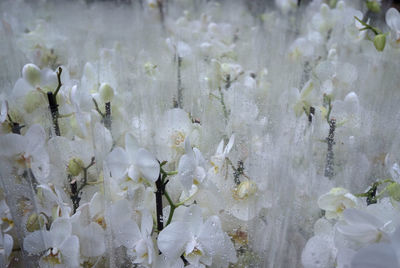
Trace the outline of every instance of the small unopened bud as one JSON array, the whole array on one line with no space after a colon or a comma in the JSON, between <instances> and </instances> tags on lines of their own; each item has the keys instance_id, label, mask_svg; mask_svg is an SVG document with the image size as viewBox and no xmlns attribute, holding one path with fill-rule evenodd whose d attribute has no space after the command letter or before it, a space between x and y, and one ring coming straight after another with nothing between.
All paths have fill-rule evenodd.
<instances>
[{"instance_id":1,"label":"small unopened bud","mask_svg":"<svg viewBox=\"0 0 400 268\"><path fill-rule=\"evenodd\" d=\"M157 6L157 1L155 0L147 0L147 3L150 8L156 8Z\"/></svg>"},{"instance_id":2,"label":"small unopened bud","mask_svg":"<svg viewBox=\"0 0 400 268\"><path fill-rule=\"evenodd\" d=\"M76 176L80 174L82 171L84 167L84 164L82 160L78 158L73 158L69 161L68 166L68 171L72 176Z\"/></svg>"},{"instance_id":3,"label":"small unopened bud","mask_svg":"<svg viewBox=\"0 0 400 268\"><path fill-rule=\"evenodd\" d=\"M366 4L367 8L371 11L375 13L379 13L381 10L380 4L377 1L373 0L371 1L367 1Z\"/></svg>"},{"instance_id":4,"label":"small unopened bud","mask_svg":"<svg viewBox=\"0 0 400 268\"><path fill-rule=\"evenodd\" d=\"M29 63L24 66L22 70L22 75L25 80L30 84L33 86L35 86L39 84L41 80L41 73L39 67L31 63Z\"/></svg>"},{"instance_id":5,"label":"small unopened bud","mask_svg":"<svg viewBox=\"0 0 400 268\"><path fill-rule=\"evenodd\" d=\"M38 216L36 213L34 213L29 216L27 221L26 226L27 231L32 232L33 232L40 229L39 217Z\"/></svg>"},{"instance_id":6,"label":"small unopened bud","mask_svg":"<svg viewBox=\"0 0 400 268\"><path fill-rule=\"evenodd\" d=\"M246 199L250 196L256 193L257 189L257 186L255 182L248 180L241 182L236 189L234 196L235 198L241 200Z\"/></svg>"},{"instance_id":7,"label":"small unopened bud","mask_svg":"<svg viewBox=\"0 0 400 268\"><path fill-rule=\"evenodd\" d=\"M99 88L101 99L105 102L111 102L111 99L112 101L114 95L114 91L112 87L107 83L102 83Z\"/></svg>"},{"instance_id":8,"label":"small unopened bud","mask_svg":"<svg viewBox=\"0 0 400 268\"><path fill-rule=\"evenodd\" d=\"M375 48L379 51L383 51L385 47L386 41L386 35L384 34L379 34L375 36L373 41Z\"/></svg>"},{"instance_id":9,"label":"small unopened bud","mask_svg":"<svg viewBox=\"0 0 400 268\"><path fill-rule=\"evenodd\" d=\"M388 188L386 188L390 197L397 201L400 201L400 184L396 183L391 183L391 184L386 187Z\"/></svg>"}]
</instances>

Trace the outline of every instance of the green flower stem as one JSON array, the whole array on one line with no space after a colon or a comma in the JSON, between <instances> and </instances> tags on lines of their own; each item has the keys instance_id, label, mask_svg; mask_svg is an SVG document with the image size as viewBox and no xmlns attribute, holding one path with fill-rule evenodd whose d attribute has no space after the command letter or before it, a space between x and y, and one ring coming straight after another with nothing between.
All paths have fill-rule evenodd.
<instances>
[{"instance_id":1,"label":"green flower stem","mask_svg":"<svg viewBox=\"0 0 400 268\"><path fill-rule=\"evenodd\" d=\"M381 34L382 33L381 30L366 23L361 20L356 16L353 17L358 21L364 26L365 26L364 28L360 29L360 31L367 30L369 29L374 32L375 35Z\"/></svg>"},{"instance_id":2,"label":"green flower stem","mask_svg":"<svg viewBox=\"0 0 400 268\"><path fill-rule=\"evenodd\" d=\"M165 189L164 194L167 200L170 205L171 208L170 211L168 219L166 225L167 226L171 223L173 215L175 210L178 206L179 205L175 205L169 195L167 191Z\"/></svg>"}]
</instances>

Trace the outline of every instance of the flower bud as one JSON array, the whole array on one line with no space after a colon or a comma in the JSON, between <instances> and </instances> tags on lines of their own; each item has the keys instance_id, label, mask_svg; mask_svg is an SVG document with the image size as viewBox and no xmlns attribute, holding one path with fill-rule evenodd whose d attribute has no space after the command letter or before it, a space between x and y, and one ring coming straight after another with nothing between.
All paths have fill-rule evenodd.
<instances>
[{"instance_id":1,"label":"flower bud","mask_svg":"<svg viewBox=\"0 0 400 268\"><path fill-rule=\"evenodd\" d=\"M114 91L112 87L107 83L102 83L99 88L101 99L105 102L111 102L111 99L112 101L114 95Z\"/></svg>"},{"instance_id":2,"label":"flower bud","mask_svg":"<svg viewBox=\"0 0 400 268\"><path fill-rule=\"evenodd\" d=\"M388 188L386 188L390 197L397 201L400 201L400 184L396 183L391 183L391 184L386 187Z\"/></svg>"},{"instance_id":3,"label":"flower bud","mask_svg":"<svg viewBox=\"0 0 400 268\"><path fill-rule=\"evenodd\" d=\"M236 189L234 195L235 198L241 200L246 199L250 196L256 193L257 189L257 186L255 182L248 180L241 182Z\"/></svg>"},{"instance_id":4,"label":"flower bud","mask_svg":"<svg viewBox=\"0 0 400 268\"><path fill-rule=\"evenodd\" d=\"M40 229L39 217L38 216L36 213L34 213L29 216L26 224L26 228L29 232L33 232Z\"/></svg>"},{"instance_id":5,"label":"flower bud","mask_svg":"<svg viewBox=\"0 0 400 268\"><path fill-rule=\"evenodd\" d=\"M68 171L72 176L76 176L80 174L82 172L84 165L83 161L81 159L77 158L71 158L68 164Z\"/></svg>"},{"instance_id":6,"label":"flower bud","mask_svg":"<svg viewBox=\"0 0 400 268\"><path fill-rule=\"evenodd\" d=\"M384 34L379 34L375 36L373 41L375 48L379 51L383 51L385 46L386 40L386 35Z\"/></svg>"},{"instance_id":7,"label":"flower bud","mask_svg":"<svg viewBox=\"0 0 400 268\"><path fill-rule=\"evenodd\" d=\"M41 80L41 73L39 67L38 67L35 65L30 63L25 65L22 70L22 75L25 80L30 84L33 86L35 86L39 84Z\"/></svg>"},{"instance_id":8,"label":"flower bud","mask_svg":"<svg viewBox=\"0 0 400 268\"><path fill-rule=\"evenodd\" d=\"M377 1L373 0L371 1L367 1L366 4L367 8L371 11L375 13L379 13L381 10L380 4Z\"/></svg>"}]
</instances>

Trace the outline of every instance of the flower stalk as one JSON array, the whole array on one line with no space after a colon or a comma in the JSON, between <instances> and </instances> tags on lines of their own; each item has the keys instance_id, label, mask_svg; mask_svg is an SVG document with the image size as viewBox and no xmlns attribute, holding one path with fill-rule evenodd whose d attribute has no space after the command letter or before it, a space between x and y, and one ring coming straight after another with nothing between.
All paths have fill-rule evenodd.
<instances>
[{"instance_id":1,"label":"flower stalk","mask_svg":"<svg viewBox=\"0 0 400 268\"><path fill-rule=\"evenodd\" d=\"M54 93L50 91L46 93L48 94L47 95L49 106L50 112L51 114L53 127L56 135L60 137L60 130L58 122L59 115L59 111L56 97L62 85L61 78L62 69L63 68L59 67L57 73L58 85Z\"/></svg>"},{"instance_id":2,"label":"flower stalk","mask_svg":"<svg viewBox=\"0 0 400 268\"><path fill-rule=\"evenodd\" d=\"M80 194L81 196L81 192L86 185L88 185L87 179L88 177L88 169L95 164L95 157L92 157L91 161L89 165L85 167L82 167L83 175L82 179L81 180L81 184L78 188L78 181L75 179L73 179L71 174L68 175L68 179L70 184L70 197L72 201L73 205L73 213L75 214L78 208L79 208L79 204L81 199Z\"/></svg>"}]
</instances>

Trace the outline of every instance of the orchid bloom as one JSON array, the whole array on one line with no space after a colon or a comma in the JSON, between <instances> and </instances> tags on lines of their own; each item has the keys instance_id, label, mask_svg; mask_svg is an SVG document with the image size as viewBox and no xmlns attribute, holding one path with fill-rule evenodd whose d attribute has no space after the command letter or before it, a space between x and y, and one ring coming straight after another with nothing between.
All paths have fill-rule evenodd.
<instances>
[{"instance_id":1,"label":"orchid bloom","mask_svg":"<svg viewBox=\"0 0 400 268\"><path fill-rule=\"evenodd\" d=\"M19 173L20 175L28 168L32 170L32 173L36 179L40 181L48 176L50 172L49 163L49 156L46 150L46 134L43 128L39 125L35 124L30 127L24 136L11 133L0 137L0 147L2 148L0 155L14 160Z\"/></svg>"},{"instance_id":2,"label":"orchid bloom","mask_svg":"<svg viewBox=\"0 0 400 268\"><path fill-rule=\"evenodd\" d=\"M236 262L236 258L233 245L230 239L222 230L220 219L216 216L212 216L204 221L200 207L195 205L185 209L182 219L174 221L162 230L158 237L158 247L168 260L176 260L183 254L190 264L197 265L202 264L207 265L211 265L213 261L213 257L221 256L227 260L227 264Z\"/></svg>"},{"instance_id":3,"label":"orchid bloom","mask_svg":"<svg viewBox=\"0 0 400 268\"><path fill-rule=\"evenodd\" d=\"M57 218L52 224L49 231L45 230L41 230L35 231L27 235L24 240L23 245L24 250L33 255L38 255L44 253L41 258L41 262L44 266L61 267L79 267L80 259L80 251L79 240L77 236L72 234L72 225L69 218Z\"/></svg>"},{"instance_id":4,"label":"orchid bloom","mask_svg":"<svg viewBox=\"0 0 400 268\"><path fill-rule=\"evenodd\" d=\"M192 183L197 184L202 183L206 176L205 167L205 161L200 151L196 148L191 147L189 138L186 138L185 143L185 154L181 158L179 162L178 169L178 175L182 184L187 192L192 188Z\"/></svg>"},{"instance_id":5,"label":"orchid bloom","mask_svg":"<svg viewBox=\"0 0 400 268\"><path fill-rule=\"evenodd\" d=\"M225 161L225 160L230 152L234 144L235 139L235 135L233 134L232 134L228 142L224 148L224 140L221 140L221 141L218 146L215 154L211 158L211 164L213 167L215 173L218 173L224 165Z\"/></svg>"},{"instance_id":6,"label":"orchid bloom","mask_svg":"<svg viewBox=\"0 0 400 268\"><path fill-rule=\"evenodd\" d=\"M160 166L158 161L151 153L144 149L139 147L136 140L132 135L128 133L125 137L125 150L119 147L116 148L107 156L106 161L113 177L117 179L120 179L127 175L133 180L138 181L141 177L149 181L154 182L157 180L160 172Z\"/></svg>"},{"instance_id":7,"label":"orchid bloom","mask_svg":"<svg viewBox=\"0 0 400 268\"><path fill-rule=\"evenodd\" d=\"M393 36L396 42L399 42L400 38L400 14L398 10L394 8L391 8L387 10L385 18L386 20L386 22L390 29L392 30Z\"/></svg>"},{"instance_id":8,"label":"orchid bloom","mask_svg":"<svg viewBox=\"0 0 400 268\"><path fill-rule=\"evenodd\" d=\"M357 207L358 203L358 199L347 190L343 188L332 188L329 192L321 196L318 200L318 204L321 209L325 210L325 217L328 219L340 218L343 211L348 208L353 208Z\"/></svg>"}]
</instances>

